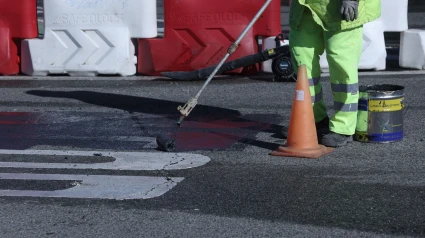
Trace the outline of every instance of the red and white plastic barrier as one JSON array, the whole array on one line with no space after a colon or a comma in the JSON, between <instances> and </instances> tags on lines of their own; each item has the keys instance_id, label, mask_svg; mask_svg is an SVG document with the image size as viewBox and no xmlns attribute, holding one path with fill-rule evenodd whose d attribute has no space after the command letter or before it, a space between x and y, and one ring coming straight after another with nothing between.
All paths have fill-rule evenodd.
<instances>
[{"instance_id":1,"label":"red and white plastic barrier","mask_svg":"<svg viewBox=\"0 0 425 238\"><path fill-rule=\"evenodd\" d=\"M264 2L256 0L215 0L198 0L195 5L193 0L164 0L164 39L157 38L157 27L156 0L68 0L64 1L52 0L44 0L45 35L43 39L35 39L38 35L35 0L0 0L0 75L11 75L20 73L42 76L52 74L63 74L83 76L93 76L101 74L116 74L124 76L133 75L137 72L144 75L157 75L165 71L189 71L217 64L226 52L228 47L239 35ZM408 29L407 14L408 0L381 0L382 9L380 18L364 25L363 48L359 69L385 70L387 57L384 36L384 32L401 32L400 57L399 61L401 67L417 69L425 69L425 30ZM232 60L258 52L256 37L261 36L265 39L263 49L275 47L274 37L281 33L280 18L280 0L274 0L269 6L241 43L238 49L228 60ZM262 69L256 65L232 71L232 73L248 74L260 71L271 72L271 60L262 63ZM327 70L326 54L322 54L320 63L323 72ZM138 50L133 43L133 38L138 39Z\"/></svg>"},{"instance_id":2,"label":"red and white plastic barrier","mask_svg":"<svg viewBox=\"0 0 425 238\"><path fill-rule=\"evenodd\" d=\"M251 0L196 0L165 0L164 5L164 16L165 30L163 39L139 39L138 62L138 73L145 75L160 75L160 72L173 71L190 71L217 64L222 59L231 43L235 41L255 15L265 1ZM280 0L273 0L241 42L237 50L229 57L229 61L259 52L255 37L260 36L264 38L281 33L280 18ZM236 69L232 73L253 73L261 71L257 64L243 69Z\"/></svg>"},{"instance_id":3,"label":"red and white plastic barrier","mask_svg":"<svg viewBox=\"0 0 425 238\"><path fill-rule=\"evenodd\" d=\"M0 0L0 75L12 75L20 73L20 62L21 60L18 54L21 40L27 38L36 38L38 35L36 8L36 1L20 0Z\"/></svg>"}]
</instances>

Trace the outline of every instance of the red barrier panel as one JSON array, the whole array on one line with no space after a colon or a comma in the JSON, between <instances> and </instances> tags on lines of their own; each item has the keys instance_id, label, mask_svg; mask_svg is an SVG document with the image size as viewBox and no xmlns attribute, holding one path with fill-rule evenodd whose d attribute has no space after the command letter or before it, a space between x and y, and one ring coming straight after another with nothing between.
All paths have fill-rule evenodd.
<instances>
[{"instance_id":1,"label":"red barrier panel","mask_svg":"<svg viewBox=\"0 0 425 238\"><path fill-rule=\"evenodd\" d=\"M235 41L265 2L260 0L164 0L164 16L165 30L163 39L140 39L138 54L138 73L145 75L157 75L161 72L172 71L189 71L217 64L225 55L230 44ZM280 17L280 0L273 0L249 32L245 36L236 52L229 57L228 61L259 52L255 36L269 37L281 34ZM250 73L260 72L259 66L253 66L243 70ZM243 69L236 69L234 73L241 73Z\"/></svg>"},{"instance_id":2,"label":"red barrier panel","mask_svg":"<svg viewBox=\"0 0 425 238\"><path fill-rule=\"evenodd\" d=\"M20 59L18 55L21 39L32 38L36 38L38 35L37 23L36 0L0 0L0 75L8 75L17 74L20 72L19 65Z\"/></svg>"}]
</instances>

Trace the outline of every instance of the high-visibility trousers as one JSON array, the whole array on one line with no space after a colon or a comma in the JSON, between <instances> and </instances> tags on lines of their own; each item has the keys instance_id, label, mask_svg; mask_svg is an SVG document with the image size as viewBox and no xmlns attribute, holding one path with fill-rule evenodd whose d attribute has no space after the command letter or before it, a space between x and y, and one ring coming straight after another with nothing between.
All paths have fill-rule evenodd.
<instances>
[{"instance_id":1,"label":"high-visibility trousers","mask_svg":"<svg viewBox=\"0 0 425 238\"><path fill-rule=\"evenodd\" d=\"M306 8L301 19L298 29L291 29L289 39L292 59L296 73L298 65L306 65L310 86L310 91L312 98L315 121L319 122L328 116L323 98L322 87L320 80L321 71L320 66L320 57L326 48L326 54L329 67L330 79L333 95L334 107L335 113L330 119L330 131L341 134L348 135L353 135L356 127L359 92L358 91L358 67L360 60L362 49L363 26L352 29L332 32L324 31L322 27L314 21L310 10Z\"/></svg>"}]
</instances>

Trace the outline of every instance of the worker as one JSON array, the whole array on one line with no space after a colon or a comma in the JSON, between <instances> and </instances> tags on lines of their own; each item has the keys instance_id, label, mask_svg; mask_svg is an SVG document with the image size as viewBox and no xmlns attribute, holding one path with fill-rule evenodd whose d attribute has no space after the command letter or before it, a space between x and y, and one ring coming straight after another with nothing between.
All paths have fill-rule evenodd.
<instances>
[{"instance_id":1,"label":"worker","mask_svg":"<svg viewBox=\"0 0 425 238\"><path fill-rule=\"evenodd\" d=\"M296 73L298 65L306 65L310 88L317 131L325 133L318 138L320 143L329 147L338 147L346 145L352 138L356 127L359 92L358 91L358 67L362 50L363 25L380 17L381 11L380 0L292 0L290 11L290 31L289 40L291 55ZM329 68L331 88L333 93L334 109L335 113L332 117L328 117L323 98L320 76L321 71L319 61L325 49Z\"/></svg>"}]
</instances>

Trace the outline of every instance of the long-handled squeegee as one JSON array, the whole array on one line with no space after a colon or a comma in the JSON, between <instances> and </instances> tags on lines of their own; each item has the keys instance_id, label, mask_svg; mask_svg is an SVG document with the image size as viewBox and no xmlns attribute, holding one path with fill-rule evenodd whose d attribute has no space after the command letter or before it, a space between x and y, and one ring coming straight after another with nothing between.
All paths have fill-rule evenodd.
<instances>
[{"instance_id":1,"label":"long-handled squeegee","mask_svg":"<svg viewBox=\"0 0 425 238\"><path fill-rule=\"evenodd\" d=\"M247 33L252 27L264 11L268 6L272 0L266 0L266 1L251 21L240 35L235 42L232 43L228 49L226 54L219 63L214 70L209 76L205 82L202 87L198 92L195 97L189 99L187 103L183 107L179 105L178 110L180 111L181 115L177 123L180 127L183 121L190 113L198 103L198 99L203 91L215 75L231 54L235 52L239 45L239 44Z\"/></svg>"},{"instance_id":2,"label":"long-handled squeegee","mask_svg":"<svg viewBox=\"0 0 425 238\"><path fill-rule=\"evenodd\" d=\"M198 92L195 97L191 98L183 107L179 105L178 110L180 111L181 115L177 123L178 127L180 127L184 119L187 117L197 104L199 98L201 94L208 84L217 73L222 66L231 54L235 52L239 45L239 44L246 34L251 28L270 3L273 0L267 0L264 4L234 43L232 43L228 49L226 54L220 62L215 68L213 72L211 73L202 87ZM167 152L171 152L175 150L175 139L172 139L165 135L158 135L156 139L157 144L159 149ZM176 133L174 130L174 136Z\"/></svg>"}]
</instances>

